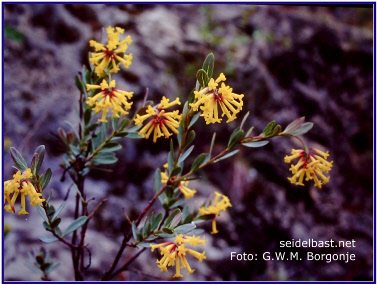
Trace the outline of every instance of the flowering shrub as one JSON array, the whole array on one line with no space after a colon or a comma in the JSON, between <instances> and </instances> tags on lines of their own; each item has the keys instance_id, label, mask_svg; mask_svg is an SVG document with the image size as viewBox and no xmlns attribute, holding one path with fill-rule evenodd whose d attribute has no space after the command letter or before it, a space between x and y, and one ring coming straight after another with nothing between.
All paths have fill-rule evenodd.
<instances>
[{"instance_id":1,"label":"flowering shrub","mask_svg":"<svg viewBox=\"0 0 377 285\"><path fill-rule=\"evenodd\" d=\"M66 148L62 161L64 171L63 180L67 173L72 180L77 191L76 201L64 201L57 210L52 204L52 195L47 195L46 190L52 174L50 169L41 175L40 169L44 160L45 146L38 147L29 166L21 154L15 148L11 148L11 154L17 170L12 179L4 182L4 196L5 210L14 214L17 197L21 197L21 209L17 215L28 214L26 210L26 195L43 218L43 226L50 235L39 237L45 243L60 242L71 249L75 280L84 280L86 270L90 265L84 264L84 259L91 251L85 241L86 232L92 218L105 200L101 201L93 211L89 212L85 180L89 172L99 165L113 164L117 162L116 152L123 147L115 141L121 139L152 139L155 144L160 137L170 138L170 146L164 170L157 168L154 177L155 195L144 209L140 209L140 213L137 219L131 222L131 230L125 234L113 261L105 271L102 280L111 280L128 267L145 249L142 250L124 264L118 264L126 247L140 247L160 250L161 258L157 260L156 266L162 271L168 271L168 266L175 266L174 278L183 277L180 270L184 267L189 275L195 271L189 265L188 259L192 257L201 262L206 259L205 252L197 251L189 247L205 246L205 237L199 238L205 231L197 226L204 221L212 221L212 235L217 234L216 217L233 206L230 199L221 193L216 192L208 198L207 202L192 209L184 205L187 200L200 193L200 187L192 190L189 186L190 180L198 179L196 173L210 165L236 155L240 147L256 148L265 146L272 137L292 137L297 139L303 144L303 150L292 149L292 155L284 158L286 163L299 159L297 163L289 169L293 175L288 181L296 185L304 185L304 181L313 180L316 187L320 188L329 181L330 177L323 174L330 172L333 162L327 162L329 153L313 148L309 150L300 137L312 128L313 124L305 121L304 117L295 120L284 129L274 121L270 122L261 134L252 136L253 126L246 131L243 127L249 112L244 117L239 127L234 130L225 149L216 154L211 153L216 137L213 133L210 150L196 157L191 165L186 164L194 148L195 134L194 125L201 116L207 124L222 123L222 116L227 118L226 123L236 120L242 110L244 95L233 93L233 89L225 84L226 78L222 72L216 80L212 77L214 68L214 54L208 54L202 68L198 70L196 86L182 105L179 98L171 100L163 96L159 104L155 105L145 99L143 105L136 109L132 101L133 92L116 89L116 80L112 78L120 69L122 63L127 69L132 63L132 54L125 54L132 41L130 36L121 39L124 29L109 27L106 30L108 36L107 43L99 43L93 40L88 43L95 49L90 56L91 65L89 69L84 66L80 76L76 76L75 83L80 92L79 118L80 122L77 128L70 124L72 131L68 133L59 128L59 135ZM59 266L49 261L46 251L42 250L41 254L32 256L35 260L36 267L43 273L42 280L48 280L48 274ZM67 203L75 203L74 221L63 230L59 226L61 222L60 214ZM161 205L161 211L157 213L148 211L158 201Z\"/></svg>"}]
</instances>

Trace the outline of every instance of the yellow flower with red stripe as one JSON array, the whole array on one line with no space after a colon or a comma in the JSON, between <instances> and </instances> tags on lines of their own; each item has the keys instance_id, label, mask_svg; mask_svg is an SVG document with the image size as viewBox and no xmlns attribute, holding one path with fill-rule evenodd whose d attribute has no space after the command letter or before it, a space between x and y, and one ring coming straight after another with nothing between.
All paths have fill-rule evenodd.
<instances>
[{"instance_id":1,"label":"yellow flower with red stripe","mask_svg":"<svg viewBox=\"0 0 377 285\"><path fill-rule=\"evenodd\" d=\"M329 155L328 150L326 153L322 151L315 148L311 148L311 150L315 151L317 154L306 153L305 150L299 149L293 149L290 156L286 156L284 159L286 163L290 163L291 161L299 158L298 162L294 166L292 163L290 170L294 176L287 178L293 184L304 186L303 182L304 176L306 181L312 180L314 181L314 185L320 189L322 188L322 184L329 182L330 176L325 176L324 173L329 173L333 165L333 161L329 162L327 159Z\"/></svg>"},{"instance_id":2,"label":"yellow flower with red stripe","mask_svg":"<svg viewBox=\"0 0 377 285\"><path fill-rule=\"evenodd\" d=\"M13 179L4 182L4 204L9 203L3 208L8 212L15 213L14 205L19 194L21 194L21 209L18 213L18 215L25 214L30 214L26 210L26 196L29 196L32 206L40 205L46 199L41 199L42 194L37 192L33 185L29 180L33 176L29 167L22 175L21 171L17 171L17 173L13 175Z\"/></svg>"},{"instance_id":3,"label":"yellow flower with red stripe","mask_svg":"<svg viewBox=\"0 0 377 285\"><path fill-rule=\"evenodd\" d=\"M128 92L120 90L115 88L116 84L115 80L111 80L110 84L104 79L100 85L93 85L87 84L86 86L88 91L91 90L101 89L101 91L96 94L92 97L89 97L86 102L89 106L94 107L93 109L96 113L103 112L101 119L98 120L101 122L107 122L106 115L111 107L113 116L118 118L122 115L126 115L128 114L127 110L131 108L132 102L127 102L133 96L133 92Z\"/></svg>"},{"instance_id":4,"label":"yellow flower with red stripe","mask_svg":"<svg viewBox=\"0 0 377 285\"><path fill-rule=\"evenodd\" d=\"M215 192L215 197L211 204L205 207L203 207L199 208L199 213L202 215L215 215L212 219L212 230L211 234L215 234L219 232L218 231L216 227L216 216L220 214L220 212L225 211L228 207L232 207L232 206L228 197L218 192Z\"/></svg>"},{"instance_id":5,"label":"yellow flower with red stripe","mask_svg":"<svg viewBox=\"0 0 377 285\"><path fill-rule=\"evenodd\" d=\"M200 108L202 112L201 116L203 116L207 124L219 122L220 123L222 120L219 116L218 104L222 112L222 116L226 115L228 119L227 122L228 123L236 119L236 114L242 110L243 103L242 98L245 96L242 94L240 95L232 92L233 90L230 86L226 86L224 82L225 82L226 78L222 72L219 77L215 81L212 77L208 84L208 86L199 91L194 91L196 100L196 102L189 105L196 111ZM220 87L217 86L221 83Z\"/></svg>"},{"instance_id":6,"label":"yellow flower with red stripe","mask_svg":"<svg viewBox=\"0 0 377 285\"><path fill-rule=\"evenodd\" d=\"M119 71L119 67L121 63L127 68L131 65L132 61L132 53L128 54L125 53L132 42L132 38L128 35L124 40L120 41L119 36L124 33L124 29L117 27L114 28L110 26L106 29L108 36L108 41L107 45L99 43L93 40L89 41L90 46L94 47L95 51L91 55L90 61L95 67L95 71L98 77L104 77L106 70L111 73L115 73Z\"/></svg>"},{"instance_id":7,"label":"yellow flower with red stripe","mask_svg":"<svg viewBox=\"0 0 377 285\"><path fill-rule=\"evenodd\" d=\"M152 118L139 132L139 136L140 135L147 139L148 139L153 131L153 142L155 143L159 137L164 136L167 138L172 135L169 131L169 128L173 133L178 134L179 123L182 117L177 110L170 112L166 112L165 108L166 109L172 106L181 104L178 97L173 102L168 102L171 101L164 96L163 97L160 103L157 107L148 106L147 110L145 115L141 115L137 114L134 121L137 126L141 126L146 119Z\"/></svg>"},{"instance_id":8,"label":"yellow flower with red stripe","mask_svg":"<svg viewBox=\"0 0 377 285\"><path fill-rule=\"evenodd\" d=\"M204 250L202 253L186 247L186 245L190 245L194 247L201 245L205 246L206 238L200 239L200 237L190 236L185 236L181 234L176 237L174 242L168 242L157 244L150 244L152 253L156 248L159 249L162 256L161 260L157 260L157 264L161 271L168 271L166 267L172 266L176 266L176 272L173 278L182 277L184 276L180 273L182 268L186 268L188 276L196 270L191 268L188 262L186 257L187 253L198 259L199 263L206 259L205 252Z\"/></svg>"}]
</instances>

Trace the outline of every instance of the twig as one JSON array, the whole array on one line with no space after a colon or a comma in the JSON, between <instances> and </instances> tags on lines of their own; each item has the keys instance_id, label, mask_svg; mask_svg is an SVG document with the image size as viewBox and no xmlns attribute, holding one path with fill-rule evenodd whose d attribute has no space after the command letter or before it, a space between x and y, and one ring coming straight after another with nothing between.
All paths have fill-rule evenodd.
<instances>
[{"instance_id":1,"label":"twig","mask_svg":"<svg viewBox=\"0 0 377 285\"><path fill-rule=\"evenodd\" d=\"M111 279L115 276L121 272L126 270L129 265L137 258L138 258L140 254L144 252L147 249L145 248L144 248L141 250L132 257L126 262L116 271L108 278Z\"/></svg>"},{"instance_id":2,"label":"twig","mask_svg":"<svg viewBox=\"0 0 377 285\"><path fill-rule=\"evenodd\" d=\"M88 221L93 217L95 213L100 207L103 203L107 201L106 197L105 199L104 199L101 201L100 202L97 206L88 217L87 221Z\"/></svg>"}]
</instances>

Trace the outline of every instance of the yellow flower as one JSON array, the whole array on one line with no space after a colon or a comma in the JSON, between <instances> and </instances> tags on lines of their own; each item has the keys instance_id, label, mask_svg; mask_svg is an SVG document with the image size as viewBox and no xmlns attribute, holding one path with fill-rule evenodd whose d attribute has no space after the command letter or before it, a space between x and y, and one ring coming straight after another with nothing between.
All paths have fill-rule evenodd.
<instances>
[{"instance_id":1,"label":"yellow flower","mask_svg":"<svg viewBox=\"0 0 377 285\"><path fill-rule=\"evenodd\" d=\"M106 116L109 109L111 107L113 116L118 118L122 115L128 114L127 110L131 108L132 102L127 102L128 99L131 99L133 92L128 92L117 89L115 89L116 84L116 80L112 80L109 85L104 78L100 85L93 85L87 84L86 86L88 91L94 89L100 89L103 90L93 96L88 98L86 102L90 107L94 106L93 110L97 113L102 112L102 118L98 120L102 122L107 122Z\"/></svg>"},{"instance_id":2,"label":"yellow flower","mask_svg":"<svg viewBox=\"0 0 377 285\"><path fill-rule=\"evenodd\" d=\"M212 220L212 230L211 234L215 234L219 232L218 231L216 227L216 216L220 214L220 212L225 211L228 207L232 207L232 206L228 197L224 195L217 192L215 192L215 198L212 205L206 206L208 207L203 207L199 208L199 213L202 215L214 215L213 219Z\"/></svg>"},{"instance_id":3,"label":"yellow flower","mask_svg":"<svg viewBox=\"0 0 377 285\"><path fill-rule=\"evenodd\" d=\"M188 272L187 276L196 270L191 268L186 257L186 252L198 259L199 263L206 259L205 252L199 253L199 252L186 247L187 244L191 245L195 247L199 245L205 246L206 239L204 237L201 241L200 237L190 236L184 236L181 234L176 237L174 242L167 242L159 244L150 244L152 253L156 248L160 249L160 253L162 254L162 258L156 262L161 271L167 271L167 266L176 266L176 272L173 278L183 277L180 271L181 268L186 268Z\"/></svg>"},{"instance_id":4,"label":"yellow flower","mask_svg":"<svg viewBox=\"0 0 377 285\"><path fill-rule=\"evenodd\" d=\"M132 54L125 54L128 48L128 45L132 43L132 39L129 35L122 41L119 40L119 36L124 33L124 29L118 27L114 28L110 26L106 29L108 36L108 44L106 45L97 42L93 40L89 41L90 46L95 48L95 52L91 54L90 62L96 66L95 71L98 77L103 77L105 74L105 69L111 67L107 72L114 73L120 71L119 67L122 62L127 69L132 62Z\"/></svg>"},{"instance_id":5,"label":"yellow flower","mask_svg":"<svg viewBox=\"0 0 377 285\"><path fill-rule=\"evenodd\" d=\"M183 195L184 195L185 199L188 199L194 196L197 191L193 189L190 189L187 187L189 183L189 181L183 181L179 184L178 188ZM161 183L166 184L168 181L168 177L166 173L165 172L161 172Z\"/></svg>"},{"instance_id":6,"label":"yellow flower","mask_svg":"<svg viewBox=\"0 0 377 285\"><path fill-rule=\"evenodd\" d=\"M226 115L228 119L227 122L228 123L236 119L236 114L242 110L243 103L242 99L244 96L243 94L239 95L240 94L231 93L233 89L228 86L227 87L223 81L227 80L222 72L219 77L215 81L212 77L208 83L208 87L206 87L200 91L195 91L195 97L197 101L190 104L194 111L198 111L199 106L202 111L202 115L204 118L207 124L219 122L223 119L219 118L218 105L219 104L222 111L222 116ZM217 88L221 81L221 87L217 89Z\"/></svg>"},{"instance_id":7,"label":"yellow flower","mask_svg":"<svg viewBox=\"0 0 377 285\"><path fill-rule=\"evenodd\" d=\"M310 149L314 151L318 154L310 154L310 150L307 154L305 150L297 149L299 150L293 149L290 156L285 156L284 160L286 163L290 163L293 160L300 158L296 164L297 165L291 165L290 171L292 172L293 176L287 179L293 184L304 186L303 182L304 176L306 181L314 180L314 185L320 189L322 188L322 184L329 182L330 176L325 177L324 173L329 173L333 165L333 161L329 162L327 160L329 154L328 150L326 153L314 148Z\"/></svg>"},{"instance_id":8,"label":"yellow flower","mask_svg":"<svg viewBox=\"0 0 377 285\"><path fill-rule=\"evenodd\" d=\"M39 199L43 195L37 192L32 184L29 180L32 176L31 170L27 169L23 174L19 171L13 175L13 180L9 180L4 182L4 204L9 203L3 208L8 212L16 213L15 212L14 204L19 194L21 193L21 209L18 213L18 215L23 214L29 214L26 210L25 200L26 196L29 196L32 206L40 205L46 199ZM12 199L10 196L13 194Z\"/></svg>"},{"instance_id":9,"label":"yellow flower","mask_svg":"<svg viewBox=\"0 0 377 285\"><path fill-rule=\"evenodd\" d=\"M140 127L146 119L153 118L139 131L139 135L140 135L148 139L152 132L154 130L153 139L154 144L160 136L165 136L167 139L171 134L168 129L168 128L176 134L179 134L177 129L182 116L180 115L178 110L171 112L166 112L165 109L177 104L180 105L179 97L173 101L169 103L169 98L168 100L164 95L157 109L149 105L147 111L146 109L146 114L141 116L137 113L135 120L135 124Z\"/></svg>"}]
</instances>

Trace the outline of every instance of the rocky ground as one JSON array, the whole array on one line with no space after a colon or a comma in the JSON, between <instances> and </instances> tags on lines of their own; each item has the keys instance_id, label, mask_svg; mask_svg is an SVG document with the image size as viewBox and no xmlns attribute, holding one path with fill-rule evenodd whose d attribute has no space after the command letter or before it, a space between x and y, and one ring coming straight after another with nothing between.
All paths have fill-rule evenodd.
<instances>
[{"instance_id":1,"label":"rocky ground","mask_svg":"<svg viewBox=\"0 0 377 285\"><path fill-rule=\"evenodd\" d=\"M215 236L207 235L206 261L194 267L196 272L183 280L238 280L364 281L373 279L373 16L373 7L330 6L231 5L177 4L6 4L4 11L4 135L30 162L34 148L41 144L47 145L46 164L53 170L53 179L50 185L54 190L54 200L59 206L71 182L59 182L62 171L59 166L62 153L55 135L58 127L66 128L64 120L77 123L75 107L79 97L74 85L74 76L88 60L89 39L101 40L102 27L117 26L124 27L134 40L130 47L134 60L130 68L117 74L117 83L120 89L134 92L135 104L140 103L147 87L151 99L157 101L163 96L186 98L195 83L195 75L208 52L214 52L216 60L214 76L223 71L235 92L244 94L244 109L236 123L207 126L202 122L198 124L195 155L208 150L212 131L218 132L214 151L225 148L229 135L249 109L251 113L246 124L255 127L255 133L261 132L268 122L275 120L283 126L302 115L315 124L311 132L303 137L308 145L329 151L334 164L330 182L320 190L309 185L300 188L288 183L289 167L282 159L294 147L299 147L294 140L274 138L266 147L259 149L241 149L235 159L226 160L211 167L201 174L204 179L192 183L201 195L192 203L198 203L214 189L230 196L233 207L218 220L219 234ZM153 171L165 162L169 142L159 142L126 140L113 172L98 180L99 173L93 173L86 185L89 193L99 201L104 198L108 200L91 226L88 237L93 257L87 280L98 280L113 258L121 237L121 230L129 226L121 213L124 207L133 219L152 196ZM39 280L40 276L25 267L28 251L40 248L39 236L47 234L35 209L27 217L5 214L5 223L12 227L4 242L5 280ZM309 249L317 253L354 253L357 260L352 262L298 261L262 261L238 262L230 261L230 251L257 253L280 251L279 241L292 239L337 240L356 240L356 248ZM131 270L120 276L118 280L168 280L173 274L159 272L155 264L155 256L148 252L143 254ZM72 280L70 252L57 243L44 246L62 265L50 275L52 280ZM13 172L9 155L4 156L4 175L8 180ZM69 224L74 206L67 206L63 227ZM133 254L133 249L125 253L124 260ZM300 254L305 255L308 249L298 248Z\"/></svg>"}]
</instances>

